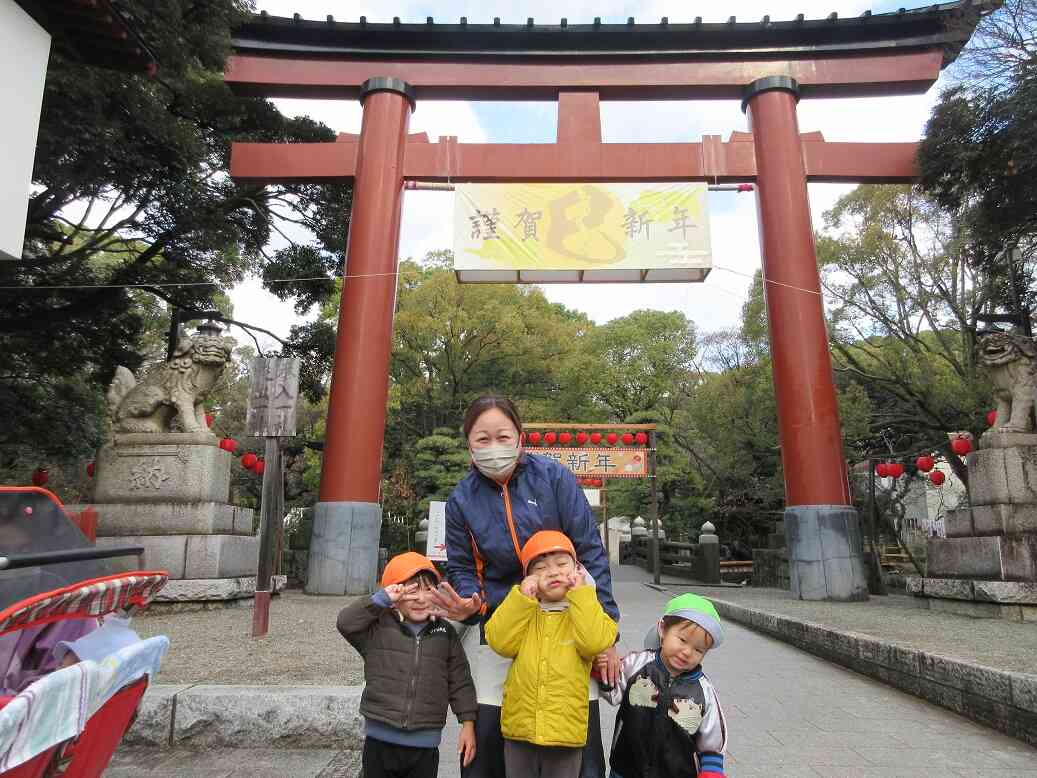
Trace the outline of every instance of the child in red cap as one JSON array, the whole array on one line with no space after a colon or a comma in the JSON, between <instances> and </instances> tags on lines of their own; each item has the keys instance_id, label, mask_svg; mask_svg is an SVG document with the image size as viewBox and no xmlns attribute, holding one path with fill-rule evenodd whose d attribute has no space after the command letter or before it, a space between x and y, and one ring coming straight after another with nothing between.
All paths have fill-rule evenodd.
<instances>
[{"instance_id":1,"label":"child in red cap","mask_svg":"<svg viewBox=\"0 0 1037 778\"><path fill-rule=\"evenodd\" d=\"M499 654L513 659L504 687L501 726L505 742L505 762L508 778L578 778L588 728L588 691L591 665L594 657L614 644L618 627L599 604L594 585L589 585L569 537L557 531L542 531L533 535L522 548L520 560L526 577L519 587L515 585L484 627L487 643Z\"/></svg>"},{"instance_id":2,"label":"child in red cap","mask_svg":"<svg viewBox=\"0 0 1037 778\"><path fill-rule=\"evenodd\" d=\"M370 597L360 597L340 612L337 623L338 630L363 657L366 684L359 709L365 720L365 738L362 756L364 778L398 777L435 778L438 772L440 742L448 703L462 724L458 748L463 766L469 765L475 755L476 694L468 663L455 629L445 620L436 619L429 593L439 582L439 574L432 562L420 553L408 552L390 559L382 576L382 589Z\"/></svg>"}]
</instances>

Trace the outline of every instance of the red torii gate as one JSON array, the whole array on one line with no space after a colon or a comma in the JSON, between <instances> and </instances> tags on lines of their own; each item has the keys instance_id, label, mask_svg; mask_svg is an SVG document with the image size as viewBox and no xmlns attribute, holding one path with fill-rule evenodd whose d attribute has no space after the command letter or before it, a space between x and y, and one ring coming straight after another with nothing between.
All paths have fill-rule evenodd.
<instances>
[{"instance_id":1,"label":"red torii gate","mask_svg":"<svg viewBox=\"0 0 1037 778\"><path fill-rule=\"evenodd\" d=\"M855 599L867 595L856 518L850 501L807 195L807 182L909 183L915 175L916 143L831 143L816 133L800 134L795 110L799 98L924 93L969 37L979 13L993 6L963 1L915 11L840 20L773 22L671 25L665 17L659 25L558 25L475 25L399 24L316 22L260 16L237 32L224 78L238 93L277 96L361 99L364 108L360 136L340 135L337 143L297 144L235 143L230 175L244 182L354 181L354 192L320 491L310 555L308 592L361 594L374 586L380 510L378 506L403 187L406 180L466 182L633 181L755 182L758 195L760 236L787 502L786 520L794 592L805 598ZM450 136L431 144L424 133L408 136L409 119L418 99L559 100L556 144L462 144ZM599 105L599 100L740 99L752 131L704 137L701 143L601 143Z\"/></svg>"}]
</instances>

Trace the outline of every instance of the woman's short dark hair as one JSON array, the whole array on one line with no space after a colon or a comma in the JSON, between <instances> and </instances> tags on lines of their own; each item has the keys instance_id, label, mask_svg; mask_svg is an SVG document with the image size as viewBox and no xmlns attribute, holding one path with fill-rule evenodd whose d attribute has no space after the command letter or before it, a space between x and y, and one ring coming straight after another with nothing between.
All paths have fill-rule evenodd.
<instances>
[{"instance_id":1,"label":"woman's short dark hair","mask_svg":"<svg viewBox=\"0 0 1037 778\"><path fill-rule=\"evenodd\" d=\"M518 433L522 434L522 425L518 411L514 403L509 399L498 395L488 394L478 398L469 406L464 416L463 431L466 440L480 415L491 409L497 408L514 424Z\"/></svg>"}]
</instances>

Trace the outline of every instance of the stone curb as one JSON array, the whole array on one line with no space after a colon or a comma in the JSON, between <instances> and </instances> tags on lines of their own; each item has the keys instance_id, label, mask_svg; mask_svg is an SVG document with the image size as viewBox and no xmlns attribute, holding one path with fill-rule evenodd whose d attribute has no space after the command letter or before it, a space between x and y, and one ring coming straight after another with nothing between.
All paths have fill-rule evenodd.
<instances>
[{"instance_id":1,"label":"stone curb","mask_svg":"<svg viewBox=\"0 0 1037 778\"><path fill-rule=\"evenodd\" d=\"M202 749L215 746L271 748L314 748L361 749L363 739L363 722L358 710L363 686L318 687L205 685L172 685L154 684L146 691L136 720L124 739L124 745L166 748L181 747Z\"/></svg>"},{"instance_id":2,"label":"stone curb","mask_svg":"<svg viewBox=\"0 0 1037 778\"><path fill-rule=\"evenodd\" d=\"M1003 671L929 653L878 639L868 635L832 629L819 624L750 608L723 600L711 598L719 613L724 617L756 631L769 635L832 662L871 677L1028 743L1037 747L1037 675Z\"/></svg>"}]
</instances>

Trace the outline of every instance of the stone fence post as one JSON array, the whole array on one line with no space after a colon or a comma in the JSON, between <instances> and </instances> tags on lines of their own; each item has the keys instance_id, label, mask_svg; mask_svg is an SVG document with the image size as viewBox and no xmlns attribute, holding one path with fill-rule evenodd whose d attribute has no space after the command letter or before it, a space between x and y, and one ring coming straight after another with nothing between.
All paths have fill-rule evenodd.
<instances>
[{"instance_id":1,"label":"stone fence post","mask_svg":"<svg viewBox=\"0 0 1037 778\"><path fill-rule=\"evenodd\" d=\"M708 521L702 525L698 542L698 568L696 577L704 583L721 583L720 571L720 562L719 539L715 532L715 526Z\"/></svg>"}]
</instances>

